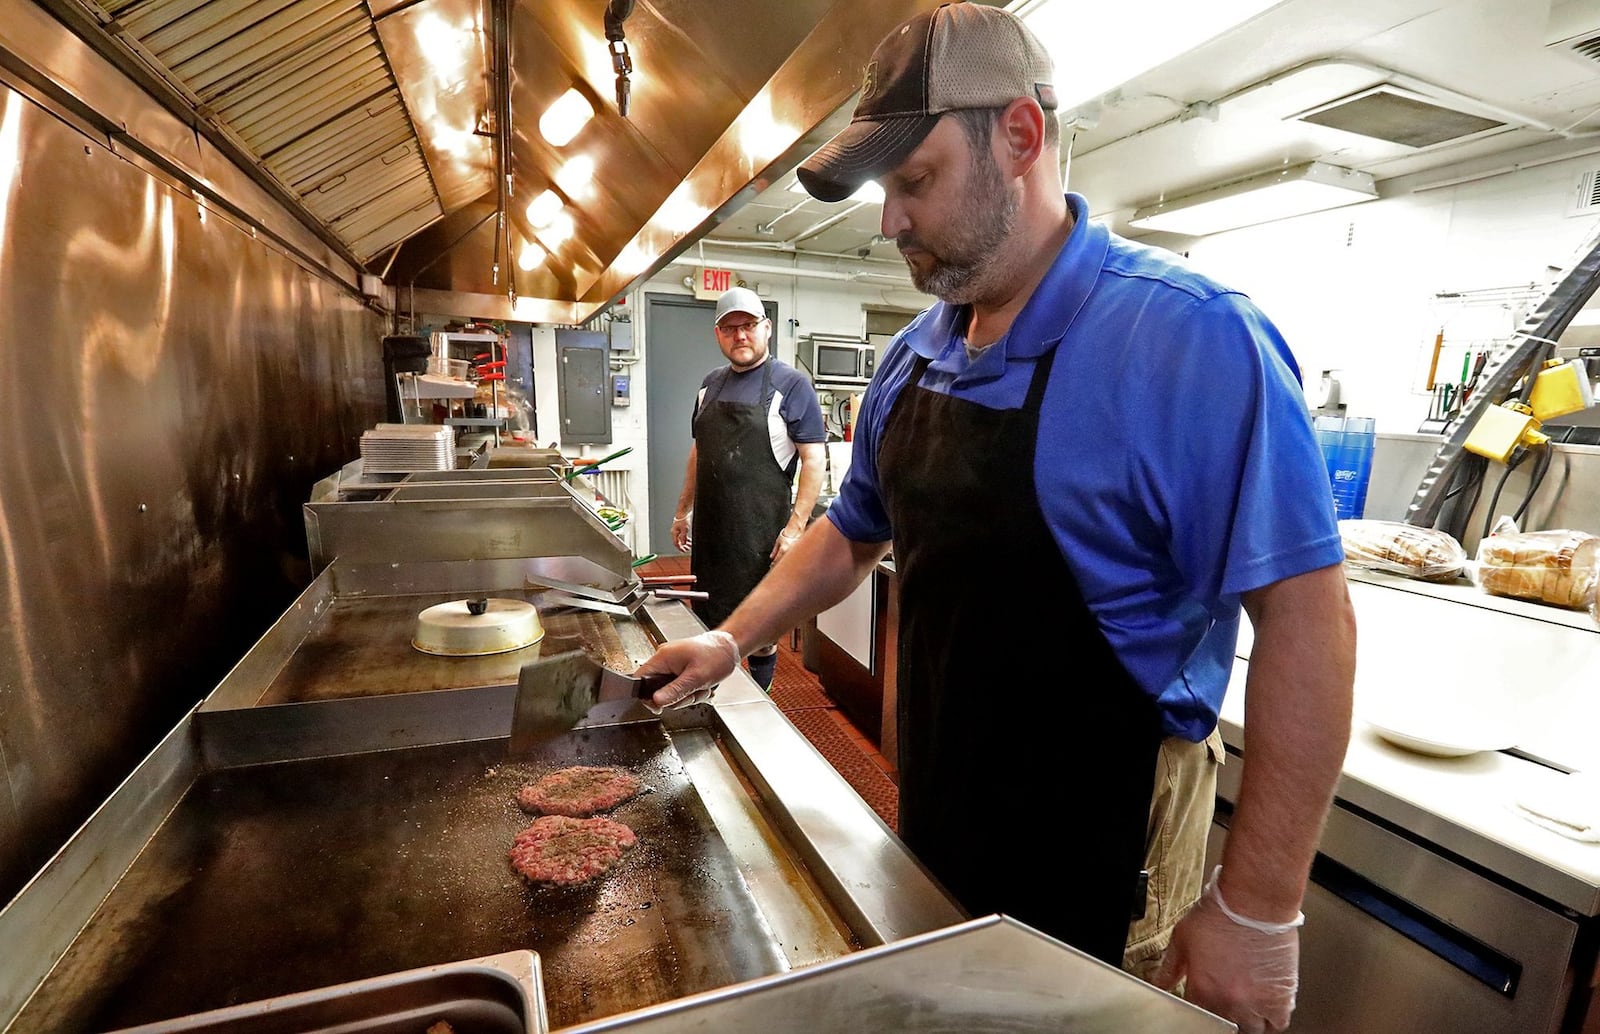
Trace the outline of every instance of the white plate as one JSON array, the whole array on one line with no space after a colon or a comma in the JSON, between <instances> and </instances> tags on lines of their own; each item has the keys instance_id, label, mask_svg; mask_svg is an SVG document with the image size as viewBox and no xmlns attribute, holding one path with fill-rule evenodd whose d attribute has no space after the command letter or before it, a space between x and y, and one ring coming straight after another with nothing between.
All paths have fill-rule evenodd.
<instances>
[{"instance_id":1,"label":"white plate","mask_svg":"<svg viewBox=\"0 0 1600 1034\"><path fill-rule=\"evenodd\" d=\"M1422 716L1363 716L1367 722L1380 737L1401 748L1436 757L1461 757L1485 751L1506 750L1516 744L1517 735L1503 722L1467 720L1460 717Z\"/></svg>"}]
</instances>

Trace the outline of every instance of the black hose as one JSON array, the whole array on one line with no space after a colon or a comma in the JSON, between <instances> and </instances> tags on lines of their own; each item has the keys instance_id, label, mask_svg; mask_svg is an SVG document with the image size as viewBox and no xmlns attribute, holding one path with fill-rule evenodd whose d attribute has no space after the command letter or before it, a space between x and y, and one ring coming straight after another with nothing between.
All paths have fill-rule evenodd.
<instances>
[{"instance_id":1,"label":"black hose","mask_svg":"<svg viewBox=\"0 0 1600 1034\"><path fill-rule=\"evenodd\" d=\"M1540 457L1538 465L1530 479L1530 483L1521 504L1513 515L1513 519L1520 522L1524 514L1528 509L1534 496L1540 488L1545 477L1553 462L1554 450L1553 444L1546 444L1543 448L1543 453Z\"/></svg>"},{"instance_id":2,"label":"black hose","mask_svg":"<svg viewBox=\"0 0 1600 1034\"><path fill-rule=\"evenodd\" d=\"M622 24L631 14L635 4L635 0L610 0L604 18L604 22L606 39L613 42L623 40Z\"/></svg>"},{"instance_id":3,"label":"black hose","mask_svg":"<svg viewBox=\"0 0 1600 1034\"><path fill-rule=\"evenodd\" d=\"M1527 450L1522 450L1511 461L1507 463L1492 495L1490 503L1487 509L1480 539L1489 537L1490 532L1501 492L1511 473L1518 468L1528 455Z\"/></svg>"},{"instance_id":4,"label":"black hose","mask_svg":"<svg viewBox=\"0 0 1600 1034\"><path fill-rule=\"evenodd\" d=\"M1445 531L1459 541L1464 541L1471 514L1475 508L1481 492L1487 460L1474 454L1468 454L1455 469L1449 490L1441 497L1437 520L1433 526Z\"/></svg>"}]
</instances>

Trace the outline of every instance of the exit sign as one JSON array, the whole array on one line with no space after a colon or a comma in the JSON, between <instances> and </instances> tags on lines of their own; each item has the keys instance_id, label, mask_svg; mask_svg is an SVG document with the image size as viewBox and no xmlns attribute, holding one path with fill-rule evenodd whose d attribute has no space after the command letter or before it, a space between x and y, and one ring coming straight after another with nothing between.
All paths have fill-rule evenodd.
<instances>
[{"instance_id":1,"label":"exit sign","mask_svg":"<svg viewBox=\"0 0 1600 1034\"><path fill-rule=\"evenodd\" d=\"M736 285L734 270L708 267L702 267L698 271L694 287L694 294L697 299L713 300Z\"/></svg>"}]
</instances>

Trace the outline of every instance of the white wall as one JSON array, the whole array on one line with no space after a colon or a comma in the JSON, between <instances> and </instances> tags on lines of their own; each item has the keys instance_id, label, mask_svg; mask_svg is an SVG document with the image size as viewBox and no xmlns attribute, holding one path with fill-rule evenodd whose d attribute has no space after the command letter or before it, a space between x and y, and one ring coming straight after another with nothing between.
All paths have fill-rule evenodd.
<instances>
[{"instance_id":1,"label":"white wall","mask_svg":"<svg viewBox=\"0 0 1600 1034\"><path fill-rule=\"evenodd\" d=\"M1283 331L1301 364L1308 386L1322 369L1336 369L1349 414L1374 416L1382 433L1414 433L1428 411L1427 374L1437 334L1445 331L1437 377L1443 384L1459 380L1463 354L1509 336L1600 223L1600 217L1566 215L1579 174L1600 164L1592 155L1452 186L1410 192L1347 208L1220 234L1194 242L1188 252L1194 267L1248 293ZM1437 299L1439 292L1480 292L1463 299ZM1439 183L1451 175L1447 169L1431 179ZM1494 288L1520 288L1496 295Z\"/></svg>"}]
</instances>

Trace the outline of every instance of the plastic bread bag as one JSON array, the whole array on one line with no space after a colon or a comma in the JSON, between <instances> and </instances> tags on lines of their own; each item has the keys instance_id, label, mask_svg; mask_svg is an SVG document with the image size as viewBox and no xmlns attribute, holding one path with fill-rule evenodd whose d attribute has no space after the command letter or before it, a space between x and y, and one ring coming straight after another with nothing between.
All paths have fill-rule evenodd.
<instances>
[{"instance_id":1,"label":"plastic bread bag","mask_svg":"<svg viewBox=\"0 0 1600 1034\"><path fill-rule=\"evenodd\" d=\"M1593 609L1597 582L1600 578L1600 537L1574 528L1533 532L1507 532L1491 535L1480 542L1477 553L1477 583L1482 590L1491 594L1534 601L1572 609Z\"/></svg>"},{"instance_id":2,"label":"plastic bread bag","mask_svg":"<svg viewBox=\"0 0 1600 1034\"><path fill-rule=\"evenodd\" d=\"M1402 522L1365 519L1345 519L1338 522L1347 567L1380 571L1428 581L1448 581L1460 577L1467 563L1467 553L1454 537L1443 531L1410 525Z\"/></svg>"}]
</instances>

